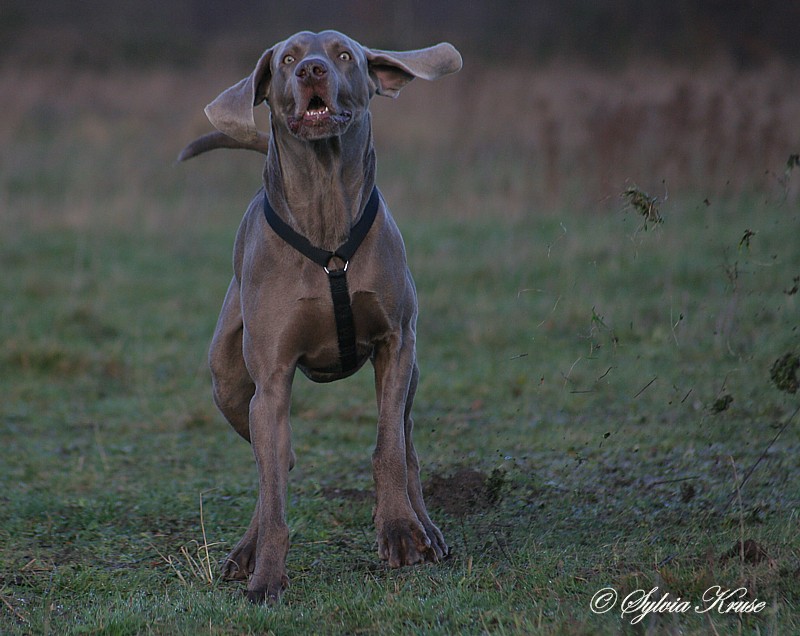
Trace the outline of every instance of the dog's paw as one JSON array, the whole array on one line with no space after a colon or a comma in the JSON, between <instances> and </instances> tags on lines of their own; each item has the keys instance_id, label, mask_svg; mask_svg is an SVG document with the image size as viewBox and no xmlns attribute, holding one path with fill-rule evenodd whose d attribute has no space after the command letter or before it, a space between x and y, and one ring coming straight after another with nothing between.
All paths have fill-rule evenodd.
<instances>
[{"instance_id":1,"label":"dog's paw","mask_svg":"<svg viewBox=\"0 0 800 636\"><path fill-rule=\"evenodd\" d=\"M436 549L432 547L432 542L421 523L416 519L396 519L382 524L378 529L378 547L379 557L388 562L389 567L398 567L426 562L434 562L438 560Z\"/></svg>"},{"instance_id":2,"label":"dog's paw","mask_svg":"<svg viewBox=\"0 0 800 636\"><path fill-rule=\"evenodd\" d=\"M431 544L431 547L435 554L435 561L439 561L447 558L450 554L450 549L445 540L442 533L437 526L428 520L424 524L426 532Z\"/></svg>"},{"instance_id":3,"label":"dog's paw","mask_svg":"<svg viewBox=\"0 0 800 636\"><path fill-rule=\"evenodd\" d=\"M247 580L249 576L253 573L255 565L255 541L247 541L245 536L237 545L223 560L220 565L221 575L224 580Z\"/></svg>"},{"instance_id":4,"label":"dog's paw","mask_svg":"<svg viewBox=\"0 0 800 636\"><path fill-rule=\"evenodd\" d=\"M276 604L280 599L282 594L289 586L289 577L284 573L273 582L264 585L260 585L251 580L246 593L247 599L254 604Z\"/></svg>"}]
</instances>

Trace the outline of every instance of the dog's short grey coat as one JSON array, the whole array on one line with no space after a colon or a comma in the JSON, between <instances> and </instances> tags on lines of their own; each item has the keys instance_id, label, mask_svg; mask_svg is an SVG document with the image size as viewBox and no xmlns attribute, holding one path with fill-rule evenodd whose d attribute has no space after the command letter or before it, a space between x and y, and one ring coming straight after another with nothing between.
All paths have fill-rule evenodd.
<instances>
[{"instance_id":1,"label":"dog's short grey coat","mask_svg":"<svg viewBox=\"0 0 800 636\"><path fill-rule=\"evenodd\" d=\"M267 49L250 75L222 93L205 110L217 131L195 141L182 151L181 160L220 147L254 149L267 154L263 187L275 212L314 245L330 251L342 244L361 214L376 181L369 103L374 94L394 96L413 78L435 79L461 69L461 56L447 42L422 50L395 52L368 49L339 32L327 31L319 33L301 32ZM288 583L285 564L290 539L285 515L288 472L294 464L289 419L291 386L297 367L317 382L338 379L320 370L335 367L339 354L329 287L325 272L281 240L267 225L262 208L263 190L254 197L239 228L234 247L234 272L213 337L209 356L215 402L236 431L252 444L259 476L259 497L248 530L223 563L224 577L248 580L248 597L254 601L276 600ZM400 234L383 200L373 226L349 264L348 273L360 365L369 360L373 363L379 416L376 447L372 459L376 493L375 520L379 557L395 567L440 559L449 553L447 544L425 509L412 433L411 408L418 380L415 346L417 299ZM271 135L257 131L252 109L265 100L270 108Z\"/></svg>"}]
</instances>

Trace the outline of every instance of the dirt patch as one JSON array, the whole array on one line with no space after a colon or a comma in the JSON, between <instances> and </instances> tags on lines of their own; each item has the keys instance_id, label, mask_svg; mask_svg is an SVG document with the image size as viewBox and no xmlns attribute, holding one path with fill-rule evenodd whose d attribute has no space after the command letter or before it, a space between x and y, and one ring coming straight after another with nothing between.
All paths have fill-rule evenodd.
<instances>
[{"instance_id":1,"label":"dirt patch","mask_svg":"<svg viewBox=\"0 0 800 636\"><path fill-rule=\"evenodd\" d=\"M462 469L449 476L435 474L423 483L423 492L426 503L429 507L442 510L451 516L465 516L489 508L500 499L504 480L502 475L494 473L488 476L482 472L474 469Z\"/></svg>"},{"instance_id":2,"label":"dirt patch","mask_svg":"<svg viewBox=\"0 0 800 636\"><path fill-rule=\"evenodd\" d=\"M751 539L743 541L737 541L735 545L721 556L722 561L730 559L739 559L744 563L755 565L766 561L771 567L775 567L775 561L771 558L762 545Z\"/></svg>"},{"instance_id":3,"label":"dirt patch","mask_svg":"<svg viewBox=\"0 0 800 636\"><path fill-rule=\"evenodd\" d=\"M488 475L478 470L466 468L449 475L433 474L423 482L423 492L426 504L431 509L439 509L453 516L465 516L490 508L502 499L507 484L505 472L497 469ZM361 490L352 488L325 487L320 491L326 499L339 499L357 503L374 503L375 499L374 489Z\"/></svg>"}]
</instances>

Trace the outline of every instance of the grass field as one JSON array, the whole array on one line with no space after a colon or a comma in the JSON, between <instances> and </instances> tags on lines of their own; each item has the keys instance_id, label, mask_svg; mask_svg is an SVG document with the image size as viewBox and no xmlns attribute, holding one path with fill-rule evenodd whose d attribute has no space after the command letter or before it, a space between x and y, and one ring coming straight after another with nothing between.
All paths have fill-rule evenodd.
<instances>
[{"instance_id":1,"label":"grass field","mask_svg":"<svg viewBox=\"0 0 800 636\"><path fill-rule=\"evenodd\" d=\"M782 391L770 374L777 360L800 354L798 168L787 158L800 150L789 70L748 77L661 75L545 72L509 103L491 97L508 88L510 73L480 94L467 71L447 84L412 84L398 101L375 103L380 183L404 234L421 302L418 344L422 378L414 409L428 507L453 548L453 557L438 565L389 571L378 561L372 525L371 455L376 413L370 372L327 387L296 379L292 423L298 463L290 479L290 588L279 607L250 607L240 586L218 581L216 565L247 526L256 495L253 454L213 409L204 357L230 273L231 247L239 219L260 180L261 160L252 154L222 153L176 167L171 162L184 142L207 129L201 107L247 69L221 67L104 74L1 70L0 77L0 266L0 383L0 634L603 634L607 633L788 634L800 632L800 403L789 382L798 372L784 363ZM589 604L600 590L613 587L621 597L654 588L691 603L692 609L647 615L593 612ZM747 599L766 603L758 613L696 612L711 587L747 590ZM658 198L649 219L620 194L640 186ZM530 96L529 120L508 120ZM716 120L709 111L723 93L725 118ZM697 139L711 125L715 138Z\"/></svg>"}]
</instances>

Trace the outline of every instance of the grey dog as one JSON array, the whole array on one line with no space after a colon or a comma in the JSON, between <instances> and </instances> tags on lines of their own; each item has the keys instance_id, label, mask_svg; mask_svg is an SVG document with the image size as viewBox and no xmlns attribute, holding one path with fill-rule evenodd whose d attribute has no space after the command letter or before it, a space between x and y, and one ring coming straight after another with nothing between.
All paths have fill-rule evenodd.
<instances>
[{"instance_id":1,"label":"grey dog","mask_svg":"<svg viewBox=\"0 0 800 636\"><path fill-rule=\"evenodd\" d=\"M247 209L234 244L234 274L222 306L209 354L215 403L239 435L251 442L258 470L259 496L248 530L223 562L223 577L248 580L247 595L253 602L276 601L289 583L285 567L290 535L285 516L288 474L294 464L289 421L291 387L297 367L312 380L325 383L352 374L369 359L373 364L378 408L377 442L372 458L376 495L374 514L379 557L393 567L438 561L448 554L448 545L426 511L412 434L411 408L419 377L415 348L418 305L401 235L375 185L376 163L368 105L375 94L393 97L413 78L432 80L461 69L461 56L451 44L443 43L426 49L398 52L369 49L337 31L301 32L265 50L251 74L219 95L204 111L217 130L195 141L179 155L182 160L216 148L244 148L266 153L264 185ZM274 229L288 226L287 232L327 256L318 264ZM263 101L270 107L271 135L256 129L253 109ZM339 250L358 231L365 235L353 254ZM346 279L346 283L335 302L334 278ZM375 218L370 224L358 223L369 214Z\"/></svg>"}]
</instances>

